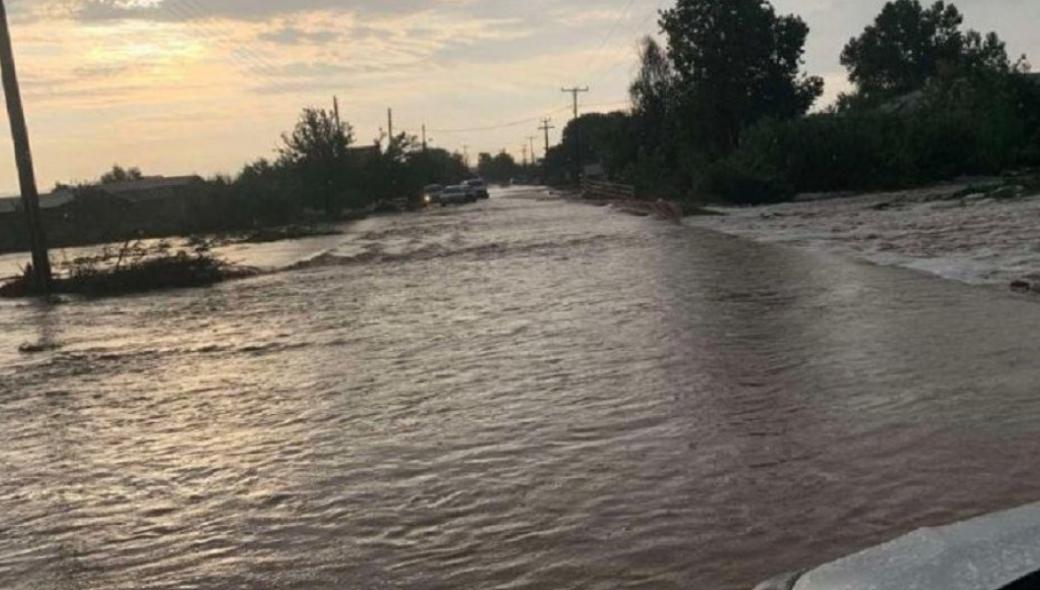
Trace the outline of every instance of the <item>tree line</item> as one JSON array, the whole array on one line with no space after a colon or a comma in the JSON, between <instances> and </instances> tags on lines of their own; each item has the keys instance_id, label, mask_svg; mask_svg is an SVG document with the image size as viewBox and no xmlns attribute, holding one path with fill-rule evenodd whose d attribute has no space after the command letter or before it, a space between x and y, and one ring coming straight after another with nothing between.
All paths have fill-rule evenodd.
<instances>
[{"instance_id":1,"label":"tree line","mask_svg":"<svg viewBox=\"0 0 1040 590\"><path fill-rule=\"evenodd\" d=\"M425 184L453 184L471 176L461 154L422 145L415 136L403 133L366 145L356 146L353 128L332 111L321 108L308 108L303 110L294 128L284 134L275 159L262 158L246 165L235 177L217 178L216 183L249 219L241 220L258 226L284 223L319 213L330 219L340 218L345 210L356 211L368 209L381 203L404 199L411 204L417 203Z\"/></svg>"},{"instance_id":2,"label":"tree line","mask_svg":"<svg viewBox=\"0 0 1040 590\"><path fill-rule=\"evenodd\" d=\"M643 195L696 198L713 197L739 203L775 202L803 192L900 188L969 174L992 174L1040 164L1040 80L1031 74L1025 56L1012 61L1000 36L965 28L963 15L954 5L939 1L927 6L916 0L889 1L869 26L847 43L839 57L853 87L828 108L812 111L823 92L823 80L804 71L804 47L811 31L799 16L778 14L768 0L680 0L659 15L664 45L647 36L640 45L640 68L630 87L631 111L584 115L566 126L561 144L547 153L546 168L551 180L564 181L577 164L599 163L610 178L636 185Z\"/></svg>"}]
</instances>

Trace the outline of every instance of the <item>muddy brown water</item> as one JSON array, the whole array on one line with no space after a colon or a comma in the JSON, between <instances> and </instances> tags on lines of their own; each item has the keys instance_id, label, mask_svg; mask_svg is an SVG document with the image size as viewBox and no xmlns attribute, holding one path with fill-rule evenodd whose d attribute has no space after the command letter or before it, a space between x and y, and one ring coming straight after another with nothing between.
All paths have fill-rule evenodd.
<instances>
[{"instance_id":1,"label":"muddy brown water","mask_svg":"<svg viewBox=\"0 0 1040 590\"><path fill-rule=\"evenodd\" d=\"M317 241L294 270L207 289L58 305L0 303L0 587L14 589L359 588L456 589L744 589L773 574L816 564L917 528L1040 499L1036 454L1040 447L1040 302L987 289L553 200L523 190L501 193L479 205L366 221L343 235Z\"/></svg>"}]
</instances>

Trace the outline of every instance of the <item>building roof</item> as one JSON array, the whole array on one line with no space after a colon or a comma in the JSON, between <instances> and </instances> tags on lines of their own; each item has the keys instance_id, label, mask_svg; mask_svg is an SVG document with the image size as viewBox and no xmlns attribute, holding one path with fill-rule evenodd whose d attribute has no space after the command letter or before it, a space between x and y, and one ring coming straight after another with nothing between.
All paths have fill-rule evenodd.
<instances>
[{"instance_id":1,"label":"building roof","mask_svg":"<svg viewBox=\"0 0 1040 590\"><path fill-rule=\"evenodd\" d=\"M48 194L40 195L39 204L41 209L51 209L63 206L73 201L75 197L74 193L67 189L59 189ZM21 196L0 197L0 214L11 213L21 210Z\"/></svg>"},{"instance_id":2,"label":"building roof","mask_svg":"<svg viewBox=\"0 0 1040 590\"><path fill-rule=\"evenodd\" d=\"M159 176L147 177L135 180L98 185L98 188L109 194L133 200L145 200L157 197L152 191L165 189L186 187L201 182L202 178L196 175L189 176L167 177Z\"/></svg>"}]
</instances>

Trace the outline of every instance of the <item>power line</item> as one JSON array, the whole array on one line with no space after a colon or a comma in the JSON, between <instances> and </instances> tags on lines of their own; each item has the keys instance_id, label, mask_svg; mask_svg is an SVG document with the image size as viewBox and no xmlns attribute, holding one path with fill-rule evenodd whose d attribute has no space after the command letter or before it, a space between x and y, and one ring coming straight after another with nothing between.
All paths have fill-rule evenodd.
<instances>
[{"instance_id":1,"label":"power line","mask_svg":"<svg viewBox=\"0 0 1040 590\"><path fill-rule=\"evenodd\" d=\"M624 58L607 65L606 67L598 71L593 74L594 81L594 85L599 86L607 76L608 76L615 70L622 65L629 62L630 58ZM650 19L659 14L663 6L669 0L659 0L654 9L647 14L640 23L638 28L643 30Z\"/></svg>"},{"instance_id":2,"label":"power line","mask_svg":"<svg viewBox=\"0 0 1040 590\"><path fill-rule=\"evenodd\" d=\"M535 116L513 121L497 124L467 128L445 129L430 129L429 131L436 133L467 133L474 132L489 131L519 126L539 121L542 116ZM550 114L560 112L571 108L571 105L565 105L547 112Z\"/></svg>"},{"instance_id":3,"label":"power line","mask_svg":"<svg viewBox=\"0 0 1040 590\"><path fill-rule=\"evenodd\" d=\"M245 65L247 70L268 77L268 72L273 72L278 69L264 57L243 46L232 43L230 34L227 27L221 25L214 17L205 15L204 10L190 0L177 0L178 4L168 0L161 3L160 7L177 20L187 24L191 24L196 31L200 31L213 40L228 50L228 56L241 65Z\"/></svg>"},{"instance_id":4,"label":"power line","mask_svg":"<svg viewBox=\"0 0 1040 590\"><path fill-rule=\"evenodd\" d=\"M597 50L586 62L584 70L589 71L593 62L598 61L607 45L609 41L617 31L621 23L629 14L634 4L634 0L629 0L625 8L621 11L611 27L603 38Z\"/></svg>"}]
</instances>

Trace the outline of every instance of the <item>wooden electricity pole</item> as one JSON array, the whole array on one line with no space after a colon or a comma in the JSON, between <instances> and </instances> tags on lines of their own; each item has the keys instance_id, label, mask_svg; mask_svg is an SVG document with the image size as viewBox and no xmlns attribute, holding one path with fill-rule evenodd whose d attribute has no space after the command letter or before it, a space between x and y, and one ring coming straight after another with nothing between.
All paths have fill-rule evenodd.
<instances>
[{"instance_id":1,"label":"wooden electricity pole","mask_svg":"<svg viewBox=\"0 0 1040 590\"><path fill-rule=\"evenodd\" d=\"M538 129L544 132L545 146L545 152L547 155L550 145L549 132L556 127L551 125L551 118L546 118L542 120L542 125Z\"/></svg>"},{"instance_id":2,"label":"wooden electricity pole","mask_svg":"<svg viewBox=\"0 0 1040 590\"><path fill-rule=\"evenodd\" d=\"M587 87L582 88L578 87L571 88L561 88L562 92L572 94L573 102L573 113L574 129L576 141L575 182L581 183L583 164L583 149L581 132L578 120L579 115L578 110L578 97L579 93L586 93L591 90Z\"/></svg>"},{"instance_id":3,"label":"wooden electricity pole","mask_svg":"<svg viewBox=\"0 0 1040 590\"><path fill-rule=\"evenodd\" d=\"M0 0L0 69L2 69L2 80L13 141L22 199L22 203L28 225L28 231L32 253L32 278L34 290L39 293L49 293L51 286L52 277L44 230L42 226L38 195L28 133L15 66L12 44L4 1Z\"/></svg>"},{"instance_id":4,"label":"wooden electricity pole","mask_svg":"<svg viewBox=\"0 0 1040 590\"><path fill-rule=\"evenodd\" d=\"M549 131L555 128L551 123L551 118L544 118L540 127L539 130L544 131L545 146L545 150L543 158L543 174L544 176L543 181L547 186L549 182L549 165L548 154L550 145L549 136Z\"/></svg>"}]
</instances>

